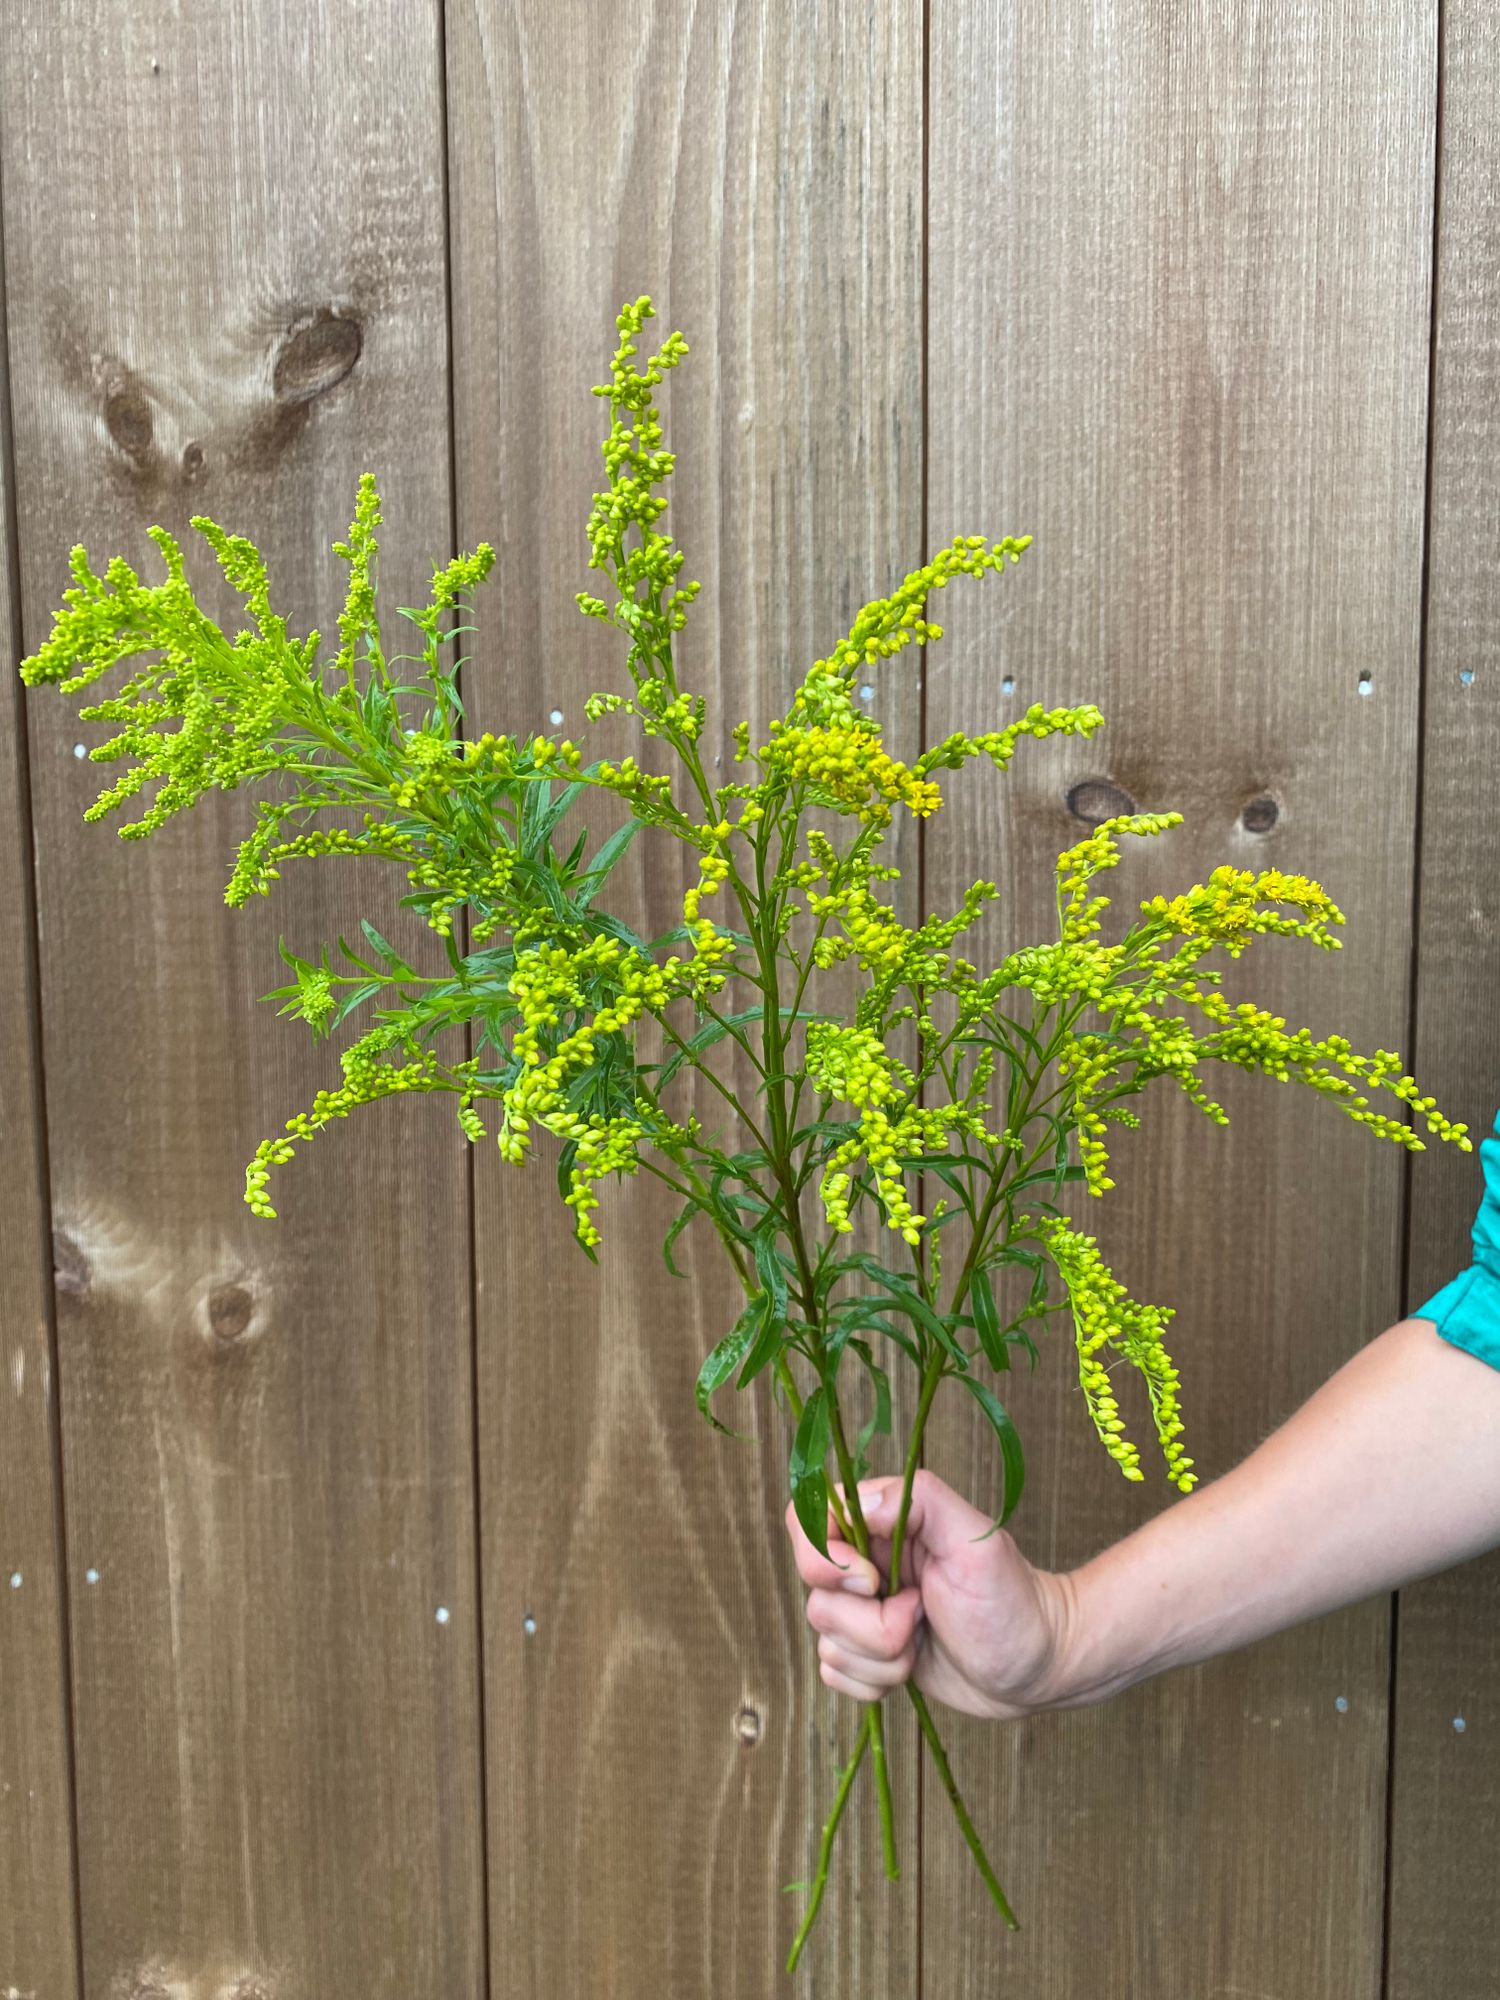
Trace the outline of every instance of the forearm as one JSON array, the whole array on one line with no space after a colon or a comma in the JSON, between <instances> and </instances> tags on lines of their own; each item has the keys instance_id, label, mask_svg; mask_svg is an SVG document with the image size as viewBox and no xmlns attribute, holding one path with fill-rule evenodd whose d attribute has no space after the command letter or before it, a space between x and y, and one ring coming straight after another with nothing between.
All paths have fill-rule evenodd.
<instances>
[{"instance_id":1,"label":"forearm","mask_svg":"<svg viewBox=\"0 0 1500 2000\"><path fill-rule=\"evenodd\" d=\"M1443 1341L1429 1323L1413 1319L1391 1328L1361 1351L1237 1469L1189 1497L1058 1583L1063 1614L1055 1706L1082 1706L1173 1666L1206 1659L1500 1546L1500 1372Z\"/></svg>"}]
</instances>

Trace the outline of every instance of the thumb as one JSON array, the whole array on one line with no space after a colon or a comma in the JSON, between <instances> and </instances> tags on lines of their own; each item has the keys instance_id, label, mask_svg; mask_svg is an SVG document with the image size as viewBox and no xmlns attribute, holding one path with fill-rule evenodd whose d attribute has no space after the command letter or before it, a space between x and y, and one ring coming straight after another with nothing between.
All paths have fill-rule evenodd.
<instances>
[{"instance_id":1,"label":"thumb","mask_svg":"<svg viewBox=\"0 0 1500 2000\"><path fill-rule=\"evenodd\" d=\"M933 1473L919 1469L914 1479L906 1529L908 1541L920 1540L929 1554L939 1559L957 1554L991 1531L992 1520L969 1503ZM897 1476L861 1482L859 1490L861 1508L870 1530L888 1538L892 1534L899 1511L903 1481Z\"/></svg>"}]
</instances>

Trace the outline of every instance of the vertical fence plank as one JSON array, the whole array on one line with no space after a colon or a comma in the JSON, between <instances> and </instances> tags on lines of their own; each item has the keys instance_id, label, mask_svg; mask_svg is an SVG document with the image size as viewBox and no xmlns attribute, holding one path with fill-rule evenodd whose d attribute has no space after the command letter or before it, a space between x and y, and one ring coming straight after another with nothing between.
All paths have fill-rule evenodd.
<instances>
[{"instance_id":1,"label":"vertical fence plank","mask_svg":"<svg viewBox=\"0 0 1500 2000\"><path fill-rule=\"evenodd\" d=\"M4 353L0 351L0 663L9 680L0 708L0 917L9 946L0 957L0 1209L5 1219L5 1251L0 1260L0 1712L0 1992L37 1993L70 2000L77 1992L66 1663L63 1639L60 1517L50 1338L51 1290L32 936L30 831L25 817L19 687L14 678L16 617L8 410Z\"/></svg>"},{"instance_id":2,"label":"vertical fence plank","mask_svg":"<svg viewBox=\"0 0 1500 2000\"><path fill-rule=\"evenodd\" d=\"M478 1994L483 1984L466 1212L461 1146L439 1115L368 1117L353 1141L334 1134L286 1188L279 1226L257 1224L239 1202L241 1162L334 1068L252 999L278 980L277 930L305 949L357 923L373 884L312 867L254 916L225 912L219 895L249 808L233 798L132 849L80 819L100 775L73 753L81 729L51 694L29 699L72 1592L86 1988L101 1995ZM440 71L436 5L380 0L355 12L248 2L186 11L164 0L65 0L11 20L3 76L7 248L26 641L41 639L75 539L158 572L143 530L154 519L180 534L200 508L260 540L292 626L331 625L343 575L328 546L344 529L361 467L384 479L391 598L409 603L450 538Z\"/></svg>"},{"instance_id":3,"label":"vertical fence plank","mask_svg":"<svg viewBox=\"0 0 1500 2000\"><path fill-rule=\"evenodd\" d=\"M1471 0L1448 0L1445 10L1436 293L1431 500L1416 1011L1419 1076L1480 1135L1491 1128L1500 1099L1500 913L1489 801L1500 753L1500 597L1495 550L1500 435L1500 173L1496 160L1500 19ZM1500 1845L1500 1558L1488 1557L1402 1593L1399 1623L1390 1899L1389 2000L1431 2000L1491 1990L1500 1941L1494 1862ZM1410 1223L1410 1308L1419 1305L1469 1259L1468 1230L1481 1193L1477 1162L1446 1152L1414 1166Z\"/></svg>"},{"instance_id":4,"label":"vertical fence plank","mask_svg":"<svg viewBox=\"0 0 1500 2000\"><path fill-rule=\"evenodd\" d=\"M962 530L1037 533L1028 562L965 614L928 665L933 730L986 727L1029 703L1097 699L1111 720L1104 737L1020 758L1002 787L973 776L948 828L933 824L927 872L936 900L951 903L978 871L1001 882L1007 946L1052 929L1051 857L1126 796L1143 808L1184 810L1186 827L1138 850L1109 882L1119 908L1225 861L1319 875L1351 918L1340 959L1271 943L1229 974L1228 989L1371 1046L1399 1043L1405 1016L1414 785L1434 77L1432 9L1188 8L934 5L931 165L931 539ZM1388 1612L1378 1603L1097 1709L956 1742L997 1857L1028 1930L999 1935L938 1799L926 1809L925 2000L1003 1987L1016 2000L1094 1991L1374 1996L1379 1981ZM1146 1130L1117 1144L1119 1191L1086 1215L1134 1293L1173 1302L1191 1448L1204 1475L1222 1472L1398 1310L1401 1161L1314 1101L1242 1077L1225 1089L1234 1128L1217 1133L1182 1100L1149 1105ZM1017 1533L1033 1560L1073 1565L1159 1505L1163 1488L1126 1489L1093 1440L1061 1330L1014 1401L1035 1462ZM994 1489L987 1448L951 1419L933 1450L935 1468L974 1493Z\"/></svg>"},{"instance_id":5,"label":"vertical fence plank","mask_svg":"<svg viewBox=\"0 0 1500 2000\"><path fill-rule=\"evenodd\" d=\"M647 290L694 351L670 384L669 443L679 456L672 520L704 591L681 654L686 685L709 694L717 749L742 714L761 729L860 604L914 566L920 529L920 6L751 5L590 10L463 0L449 9L456 294L455 351L461 538L495 540L500 568L480 611L475 708L489 728L582 730L584 696L622 683L618 647L575 611L604 410L586 391L603 377L619 301ZM781 1527L786 1461L780 1421L762 1401L753 1444L711 1438L692 1408L692 1375L733 1312L716 1245L685 1244L689 1282L669 1280L656 1250L672 1211L644 1184L608 1194L599 1272L573 1249L544 1158L517 1177L483 1156L478 1209L486 1626L491 1747L491 1889L496 1993L758 1996L784 1990L780 1966L798 1910L779 1885L810 1872L812 1840L852 1726L848 1709L821 1696ZM805 1990L905 1996L914 1990L915 1825L906 1825L908 1883L898 1892L880 1880L872 1813L852 1826ZM677 862L639 843L636 881L658 930L677 921ZM912 675L877 697L897 742L911 740L918 684ZM901 1734L897 1775L911 1797L910 1736Z\"/></svg>"}]
</instances>

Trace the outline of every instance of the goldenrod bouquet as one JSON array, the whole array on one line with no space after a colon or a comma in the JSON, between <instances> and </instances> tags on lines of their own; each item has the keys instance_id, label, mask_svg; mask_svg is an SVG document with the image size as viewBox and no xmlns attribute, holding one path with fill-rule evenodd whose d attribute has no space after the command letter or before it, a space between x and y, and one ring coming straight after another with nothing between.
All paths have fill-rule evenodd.
<instances>
[{"instance_id":1,"label":"goldenrod bouquet","mask_svg":"<svg viewBox=\"0 0 1500 2000\"><path fill-rule=\"evenodd\" d=\"M622 635L624 676L586 704L590 723L623 709L653 754L610 760L571 740L466 732L456 656L469 596L494 562L486 545L436 571L426 607L406 610L421 652L388 655L375 600L378 494L366 477L342 556L350 574L335 647L286 630L254 544L196 519L248 618L231 638L198 606L179 545L154 528L166 580L148 585L120 558L98 576L80 548L52 633L21 674L78 694L130 660L128 678L79 713L115 728L91 757L126 767L88 817L148 798L123 835L142 837L216 788L260 794L227 890L231 905L267 893L287 862L330 854L383 858L405 878L402 898L443 940L447 963L419 972L367 921L361 942L305 958L282 946L293 979L272 995L322 1037L362 1015L335 1082L258 1149L246 1172L246 1200L269 1218L271 1177L305 1140L362 1104L399 1093L451 1094L463 1133L520 1166L546 1134L579 1246L594 1255L601 1182L646 1170L682 1200L663 1252L699 1217L716 1232L743 1288L745 1308L700 1368L696 1403L711 1423L714 1392L769 1376L790 1421L790 1494L807 1535L826 1552L829 1523L867 1553L857 1483L892 1426L891 1363L909 1365L917 1386L887 1588L900 1589L907 1508L934 1397L950 1381L982 1410L1002 1457L1004 1520L1021 1496L1023 1448L995 1382L1054 1312L1071 1320L1084 1409L1126 1479L1144 1476L1116 1394L1120 1363L1139 1373L1169 1480L1192 1487L1164 1308L1131 1300L1058 1200L1069 1181L1107 1193L1111 1127L1137 1123L1132 1100L1162 1077L1222 1124L1204 1074L1219 1064L1307 1085L1378 1136L1417 1150L1417 1126L1468 1147L1390 1051L1367 1057L1222 994L1220 965L1266 934L1332 949L1342 916L1322 887L1300 876L1222 868L1178 897L1148 901L1108 940L1101 883L1127 839L1158 837L1180 822L1171 812L1112 818L1057 858L1056 935L981 969L958 950L997 888L978 880L957 909L905 923L885 897L897 872L881 855L896 814L930 817L942 803L940 776L980 759L1002 772L1027 739L1098 730L1095 707L1033 708L1000 731L950 736L903 764L855 697L855 679L942 634L927 612L937 591L1018 563L1028 539L959 538L862 610L757 744L743 722L733 733L738 777L718 783L704 761L705 701L680 683L674 648L697 592L662 521L671 470L654 392L688 350L675 332L641 368L634 364L650 301L626 305L608 383L607 482L589 516L589 562L607 584L578 605ZM640 831L682 843L694 865L677 926L648 938L608 904L615 866ZM840 1819L867 1752L873 1769L888 1874L899 1872L881 1706L868 1706L821 1836L792 1967L818 1912ZM997 1909L1014 1923L920 1691L907 1685L924 1741ZM617 800L620 824L596 847L570 823L589 792ZM862 1217L885 1225L885 1256L850 1242Z\"/></svg>"}]
</instances>

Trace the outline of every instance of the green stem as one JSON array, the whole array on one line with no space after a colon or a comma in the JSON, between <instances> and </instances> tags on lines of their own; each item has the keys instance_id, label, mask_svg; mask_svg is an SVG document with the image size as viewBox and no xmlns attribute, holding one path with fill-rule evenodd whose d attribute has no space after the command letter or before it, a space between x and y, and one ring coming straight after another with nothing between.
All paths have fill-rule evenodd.
<instances>
[{"instance_id":1,"label":"green stem","mask_svg":"<svg viewBox=\"0 0 1500 2000\"><path fill-rule=\"evenodd\" d=\"M885 1870L888 1880L900 1880L900 1868L895 1837L894 1813L885 1740L883 1708L879 1702L871 1705L868 1724L877 1789ZM832 1373L823 1375L825 1399L829 1408L831 1437L840 1468L849 1520L859 1554L869 1560L870 1540L859 1502L855 1469L845 1434Z\"/></svg>"},{"instance_id":2,"label":"green stem","mask_svg":"<svg viewBox=\"0 0 1500 2000\"><path fill-rule=\"evenodd\" d=\"M991 1897L1007 1926L1013 1930L1020 1929L1019 1923L999 1883L957 1787L944 1748L921 1691L909 1681L905 1686L923 1735L958 1824Z\"/></svg>"},{"instance_id":3,"label":"green stem","mask_svg":"<svg viewBox=\"0 0 1500 2000\"><path fill-rule=\"evenodd\" d=\"M868 1711L854 1751L843 1770L833 1804L822 1831L817 1870L811 1885L809 1903L791 1948L787 1962L787 1973L794 1973L817 1917L827 1884L833 1843L865 1751L871 1740L871 1720L879 1713L877 1708Z\"/></svg>"},{"instance_id":4,"label":"green stem","mask_svg":"<svg viewBox=\"0 0 1500 2000\"><path fill-rule=\"evenodd\" d=\"M899 1592L901 1585L903 1551L915 1477L920 1463L921 1449L926 1424L938 1386L945 1372L944 1351L934 1343L923 1377L921 1392L905 1463L900 1504L892 1535L888 1592L893 1596Z\"/></svg>"},{"instance_id":5,"label":"green stem","mask_svg":"<svg viewBox=\"0 0 1500 2000\"><path fill-rule=\"evenodd\" d=\"M655 1016L671 1039L686 1056L693 1071L704 1078L728 1103L755 1139L762 1151L767 1150L766 1140L738 1097L708 1064L699 1061L697 1055L664 1012L658 1012Z\"/></svg>"}]
</instances>

